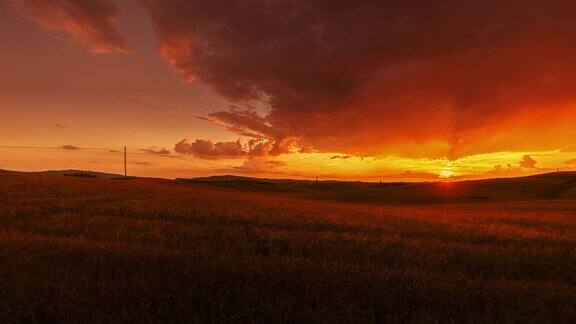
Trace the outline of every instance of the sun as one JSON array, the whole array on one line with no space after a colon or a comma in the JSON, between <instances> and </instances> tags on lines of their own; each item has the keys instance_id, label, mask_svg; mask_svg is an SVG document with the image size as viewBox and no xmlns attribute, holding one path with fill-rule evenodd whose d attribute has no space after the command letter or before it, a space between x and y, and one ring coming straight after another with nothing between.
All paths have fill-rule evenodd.
<instances>
[{"instance_id":1,"label":"sun","mask_svg":"<svg viewBox=\"0 0 576 324\"><path fill-rule=\"evenodd\" d=\"M438 172L439 177L446 179L450 178L454 176L454 173L451 168L445 168L441 170Z\"/></svg>"}]
</instances>

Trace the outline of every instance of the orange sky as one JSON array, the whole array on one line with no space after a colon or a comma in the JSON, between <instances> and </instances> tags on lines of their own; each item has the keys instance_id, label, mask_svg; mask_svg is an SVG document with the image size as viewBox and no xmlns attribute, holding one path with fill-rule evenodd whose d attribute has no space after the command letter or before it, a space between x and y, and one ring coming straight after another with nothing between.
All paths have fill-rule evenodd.
<instances>
[{"instance_id":1,"label":"orange sky","mask_svg":"<svg viewBox=\"0 0 576 324\"><path fill-rule=\"evenodd\" d=\"M417 4L399 1L332 2L296 1L289 2L189 1L126 0L10 0L0 8L0 72L0 168L16 170L86 169L121 173L123 156L116 151L129 146L129 173L144 176L180 177L230 173L267 177L381 180L430 180L522 175L559 169L576 169L576 72L576 51L571 44L576 40L575 4L544 4L540 1L479 4L445 1L434 4Z\"/></svg>"}]
</instances>

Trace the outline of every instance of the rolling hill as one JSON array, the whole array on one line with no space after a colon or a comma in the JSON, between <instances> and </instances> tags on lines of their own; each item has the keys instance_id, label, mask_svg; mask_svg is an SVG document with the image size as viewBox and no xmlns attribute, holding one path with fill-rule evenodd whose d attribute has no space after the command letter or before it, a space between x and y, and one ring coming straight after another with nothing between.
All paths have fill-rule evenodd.
<instances>
[{"instance_id":1,"label":"rolling hill","mask_svg":"<svg viewBox=\"0 0 576 324\"><path fill-rule=\"evenodd\" d=\"M480 180L441 182L407 182L377 183L354 181L316 181L263 179L233 176L218 176L188 179L175 179L178 182L207 185L244 191L284 193L292 197L325 200L370 203L424 203L468 202L500 200L535 199L576 198L576 172L551 172L532 176L513 178L500 178Z\"/></svg>"}]
</instances>

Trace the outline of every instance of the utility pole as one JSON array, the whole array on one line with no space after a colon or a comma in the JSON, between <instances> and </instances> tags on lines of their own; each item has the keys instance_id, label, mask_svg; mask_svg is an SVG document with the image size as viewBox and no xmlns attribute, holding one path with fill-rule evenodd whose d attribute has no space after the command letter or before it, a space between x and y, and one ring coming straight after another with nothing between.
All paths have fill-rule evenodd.
<instances>
[{"instance_id":1,"label":"utility pole","mask_svg":"<svg viewBox=\"0 0 576 324\"><path fill-rule=\"evenodd\" d=\"M124 174L126 178L127 176L127 164L126 160L127 154L127 149L125 145L124 148Z\"/></svg>"}]
</instances>

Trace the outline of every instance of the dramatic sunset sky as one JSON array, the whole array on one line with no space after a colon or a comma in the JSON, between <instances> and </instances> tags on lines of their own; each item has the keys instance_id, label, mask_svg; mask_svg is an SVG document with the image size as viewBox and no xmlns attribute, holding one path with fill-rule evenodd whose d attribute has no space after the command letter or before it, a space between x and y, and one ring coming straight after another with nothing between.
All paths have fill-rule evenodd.
<instances>
[{"instance_id":1,"label":"dramatic sunset sky","mask_svg":"<svg viewBox=\"0 0 576 324\"><path fill-rule=\"evenodd\" d=\"M180 177L232 174L266 177L377 180L424 180L514 176L576 167L576 1L357 0L11 0L0 2L0 168L13 170L82 169L123 173L121 149L127 145L129 174L145 176Z\"/></svg>"}]
</instances>

